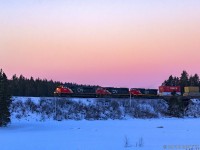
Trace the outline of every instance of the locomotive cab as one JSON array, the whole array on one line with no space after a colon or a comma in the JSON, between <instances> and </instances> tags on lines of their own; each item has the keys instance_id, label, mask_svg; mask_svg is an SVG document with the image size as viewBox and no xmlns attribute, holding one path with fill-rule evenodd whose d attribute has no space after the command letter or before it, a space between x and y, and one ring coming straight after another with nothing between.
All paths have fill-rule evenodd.
<instances>
[{"instance_id":1,"label":"locomotive cab","mask_svg":"<svg viewBox=\"0 0 200 150\"><path fill-rule=\"evenodd\" d=\"M73 92L70 88L66 87L65 87L61 85L62 86L58 86L54 92L54 95L57 96L66 96L74 94L73 93Z\"/></svg>"}]
</instances>

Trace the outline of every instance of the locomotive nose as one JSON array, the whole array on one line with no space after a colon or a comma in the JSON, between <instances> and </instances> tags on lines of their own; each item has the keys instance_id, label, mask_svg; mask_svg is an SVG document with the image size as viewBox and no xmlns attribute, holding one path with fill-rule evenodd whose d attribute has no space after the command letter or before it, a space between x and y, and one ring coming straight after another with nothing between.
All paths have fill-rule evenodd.
<instances>
[{"instance_id":1,"label":"locomotive nose","mask_svg":"<svg viewBox=\"0 0 200 150\"><path fill-rule=\"evenodd\" d=\"M62 91L61 90L60 88L56 88L54 92L54 94L58 94Z\"/></svg>"}]
</instances>

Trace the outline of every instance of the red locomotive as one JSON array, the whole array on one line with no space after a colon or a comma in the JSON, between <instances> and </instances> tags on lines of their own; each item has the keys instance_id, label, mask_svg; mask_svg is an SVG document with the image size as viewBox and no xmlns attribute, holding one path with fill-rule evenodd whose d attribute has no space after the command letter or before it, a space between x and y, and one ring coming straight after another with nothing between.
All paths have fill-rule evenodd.
<instances>
[{"instance_id":1,"label":"red locomotive","mask_svg":"<svg viewBox=\"0 0 200 150\"><path fill-rule=\"evenodd\" d=\"M65 95L69 95L73 94L73 92L70 88L62 86L58 86L54 92L54 94L60 95L59 96L64 95L67 94Z\"/></svg>"}]
</instances>

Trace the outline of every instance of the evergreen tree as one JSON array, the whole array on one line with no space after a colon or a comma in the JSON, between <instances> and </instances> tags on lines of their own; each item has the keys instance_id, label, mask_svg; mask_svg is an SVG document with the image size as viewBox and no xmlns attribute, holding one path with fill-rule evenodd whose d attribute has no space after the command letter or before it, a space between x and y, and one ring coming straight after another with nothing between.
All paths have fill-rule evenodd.
<instances>
[{"instance_id":1,"label":"evergreen tree","mask_svg":"<svg viewBox=\"0 0 200 150\"><path fill-rule=\"evenodd\" d=\"M163 82L162 85L167 86L178 86L180 83L180 81L178 77L173 77L171 74L168 79Z\"/></svg>"},{"instance_id":2,"label":"evergreen tree","mask_svg":"<svg viewBox=\"0 0 200 150\"><path fill-rule=\"evenodd\" d=\"M173 83L173 79L174 79L172 75L170 75L168 79L167 81L166 79L166 86L174 86L172 85Z\"/></svg>"},{"instance_id":3,"label":"evergreen tree","mask_svg":"<svg viewBox=\"0 0 200 150\"><path fill-rule=\"evenodd\" d=\"M10 123L10 114L9 109L11 102L11 98L9 92L8 82L6 74L2 71L2 68L0 71L0 127L5 126L7 126L8 123Z\"/></svg>"},{"instance_id":4,"label":"evergreen tree","mask_svg":"<svg viewBox=\"0 0 200 150\"><path fill-rule=\"evenodd\" d=\"M185 86L189 86L189 76L187 72L185 71L183 71L180 78L181 94L182 93L184 93L184 88Z\"/></svg>"},{"instance_id":5,"label":"evergreen tree","mask_svg":"<svg viewBox=\"0 0 200 150\"><path fill-rule=\"evenodd\" d=\"M173 86L179 86L180 85L180 81L178 77L174 77L173 82Z\"/></svg>"},{"instance_id":6,"label":"evergreen tree","mask_svg":"<svg viewBox=\"0 0 200 150\"><path fill-rule=\"evenodd\" d=\"M190 76L189 81L189 85L192 86L199 86L199 78L198 74L193 75L195 76Z\"/></svg>"},{"instance_id":7,"label":"evergreen tree","mask_svg":"<svg viewBox=\"0 0 200 150\"><path fill-rule=\"evenodd\" d=\"M16 73L9 82L10 92L11 90L12 95L17 96L19 96L19 88L20 90L19 83L19 79L16 75Z\"/></svg>"}]
</instances>

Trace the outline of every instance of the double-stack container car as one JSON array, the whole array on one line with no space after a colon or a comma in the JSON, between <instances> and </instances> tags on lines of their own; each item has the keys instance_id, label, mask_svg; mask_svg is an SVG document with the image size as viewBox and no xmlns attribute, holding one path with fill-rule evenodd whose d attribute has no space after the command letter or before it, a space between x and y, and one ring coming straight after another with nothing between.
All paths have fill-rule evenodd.
<instances>
[{"instance_id":1,"label":"double-stack container car","mask_svg":"<svg viewBox=\"0 0 200 150\"><path fill-rule=\"evenodd\" d=\"M160 86L159 89L159 95L162 96L171 96L173 94L177 95L181 95L181 87L179 86Z\"/></svg>"},{"instance_id":2,"label":"double-stack container car","mask_svg":"<svg viewBox=\"0 0 200 150\"><path fill-rule=\"evenodd\" d=\"M184 87L184 92L183 96L200 96L200 94L199 87L195 86L187 86L189 87Z\"/></svg>"}]
</instances>

